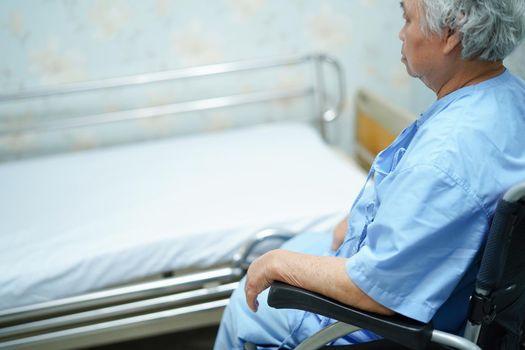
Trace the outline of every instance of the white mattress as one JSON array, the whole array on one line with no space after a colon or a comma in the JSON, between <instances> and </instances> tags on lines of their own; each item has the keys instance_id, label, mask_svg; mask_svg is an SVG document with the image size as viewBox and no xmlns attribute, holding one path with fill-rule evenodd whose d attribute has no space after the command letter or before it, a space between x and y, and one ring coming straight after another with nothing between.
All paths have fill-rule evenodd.
<instances>
[{"instance_id":1,"label":"white mattress","mask_svg":"<svg viewBox=\"0 0 525 350\"><path fill-rule=\"evenodd\" d=\"M210 134L158 141L0 164L0 310L82 293L154 273L191 266L207 266L229 260L245 239L260 228L279 227L298 230L318 220L317 229L328 230L347 213L366 176L358 166L339 157L323 143L315 130L300 124L273 124Z\"/></svg>"}]
</instances>

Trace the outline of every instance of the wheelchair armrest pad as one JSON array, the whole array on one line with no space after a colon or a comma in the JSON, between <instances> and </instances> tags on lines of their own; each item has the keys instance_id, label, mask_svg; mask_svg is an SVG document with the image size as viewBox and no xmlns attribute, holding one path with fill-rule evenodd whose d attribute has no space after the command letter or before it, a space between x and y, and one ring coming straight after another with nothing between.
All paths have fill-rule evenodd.
<instances>
[{"instance_id":1,"label":"wheelchair armrest pad","mask_svg":"<svg viewBox=\"0 0 525 350\"><path fill-rule=\"evenodd\" d=\"M384 338L395 342L412 349L423 349L429 344L432 333L432 325L413 320L400 315L390 316L385 316L361 310L341 303L316 293L289 285L281 282L274 282L270 289L268 297L268 303L271 307L297 309L308 311L369 330Z\"/></svg>"}]
</instances>

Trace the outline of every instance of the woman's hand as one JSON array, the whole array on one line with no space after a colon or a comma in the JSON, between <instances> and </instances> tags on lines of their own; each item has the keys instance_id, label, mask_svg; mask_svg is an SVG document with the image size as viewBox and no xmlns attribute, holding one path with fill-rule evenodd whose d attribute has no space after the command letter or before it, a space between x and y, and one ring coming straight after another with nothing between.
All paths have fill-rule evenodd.
<instances>
[{"instance_id":1,"label":"woman's hand","mask_svg":"<svg viewBox=\"0 0 525 350\"><path fill-rule=\"evenodd\" d=\"M281 249L277 249L268 252L261 256L251 263L246 275L245 292L247 303L252 311L257 311L258 306L257 297L260 293L271 285L275 281L281 281L299 287L304 287L294 274L298 268L293 264L301 264L309 259L307 255Z\"/></svg>"},{"instance_id":2,"label":"woman's hand","mask_svg":"<svg viewBox=\"0 0 525 350\"><path fill-rule=\"evenodd\" d=\"M340 246L343 242L347 231L348 229L348 219L346 216L335 228L333 232L333 236L332 240L331 249L335 252Z\"/></svg>"},{"instance_id":3,"label":"woman's hand","mask_svg":"<svg viewBox=\"0 0 525 350\"><path fill-rule=\"evenodd\" d=\"M346 270L346 258L327 256L317 256L289 251L281 249L277 249L269 252L256 259L249 267L246 278L245 291L247 303L251 310L255 312L258 308L257 296L275 281L279 281L325 295L346 304L354 306L365 310L387 315L392 315L392 311L379 304L369 297L354 284L349 277Z\"/></svg>"},{"instance_id":4,"label":"woman's hand","mask_svg":"<svg viewBox=\"0 0 525 350\"><path fill-rule=\"evenodd\" d=\"M245 292L247 303L252 311L256 312L258 307L257 296L265 289L269 287L274 280L272 273L272 269L275 263L275 256L277 251L271 251L254 260L251 264L246 274Z\"/></svg>"}]
</instances>

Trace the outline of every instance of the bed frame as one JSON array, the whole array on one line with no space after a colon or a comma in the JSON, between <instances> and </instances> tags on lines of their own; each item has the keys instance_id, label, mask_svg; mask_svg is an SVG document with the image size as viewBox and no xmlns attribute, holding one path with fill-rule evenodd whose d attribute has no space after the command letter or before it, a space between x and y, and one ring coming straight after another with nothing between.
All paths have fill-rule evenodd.
<instances>
[{"instance_id":1,"label":"bed frame","mask_svg":"<svg viewBox=\"0 0 525 350\"><path fill-rule=\"evenodd\" d=\"M256 245L262 241L281 240L291 234L269 229L256 234L252 241L246 243L230 264L211 268L203 271L185 271L167 272L155 279L52 301L0 311L0 349L13 348L64 349L91 346L195 328L218 323L231 292L235 289L251 260ZM346 93L341 66L333 58L323 55L309 55L282 59L247 61L205 66L60 86L0 95L0 103L5 103L89 92L107 91L118 88L222 75L243 74L275 68L300 67L311 70L312 80L305 87L252 92L186 101L77 117L63 120L52 120L29 125L0 129L0 137L54 130L61 130L187 113L197 113L207 110L296 99L300 98L312 101L313 113L322 135L326 138L326 124L334 120L341 114ZM335 76L335 99L329 94L325 76L330 69Z\"/></svg>"},{"instance_id":2,"label":"bed frame","mask_svg":"<svg viewBox=\"0 0 525 350\"><path fill-rule=\"evenodd\" d=\"M65 349L99 345L145 337L217 324L232 292L237 286L262 242L273 242L277 245L295 233L268 229L257 233L244 245L228 265L214 267L204 270L167 272L158 278L57 300L0 311L0 349ZM12 101L111 89L125 86L140 85L206 76L265 70L273 67L308 66L312 71L312 81L302 88L241 94L165 104L157 106L78 117L61 121L49 121L21 127L0 130L0 136L47 130L67 129L182 113L300 98L306 98L313 102L313 113L322 135L326 138L326 125L341 115L346 94L342 69L335 59L324 55L309 55L284 59L251 61L212 65L98 81L65 85L61 87L41 89L18 93L0 95L0 103ZM368 91L361 91L357 96L357 156L365 163L397 134L410 119L408 114L397 111L393 113L389 106ZM328 92L326 70L335 72L335 98ZM381 131L369 134L370 127Z\"/></svg>"}]
</instances>

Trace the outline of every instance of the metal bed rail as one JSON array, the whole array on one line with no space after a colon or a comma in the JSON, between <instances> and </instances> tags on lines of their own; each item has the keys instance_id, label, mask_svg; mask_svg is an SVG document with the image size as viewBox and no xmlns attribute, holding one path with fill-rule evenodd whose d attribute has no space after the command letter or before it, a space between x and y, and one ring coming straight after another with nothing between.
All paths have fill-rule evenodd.
<instances>
[{"instance_id":1,"label":"metal bed rail","mask_svg":"<svg viewBox=\"0 0 525 350\"><path fill-rule=\"evenodd\" d=\"M238 268L220 268L196 273L185 276L178 276L155 281L136 284L88 293L81 295L35 304L0 311L0 327L5 327L18 323L47 318L80 310L86 310L155 297L164 295L184 292L208 285L228 283L232 281L239 280L242 275L242 271ZM2 336L4 329L0 329L0 337Z\"/></svg>"},{"instance_id":2,"label":"metal bed rail","mask_svg":"<svg viewBox=\"0 0 525 350\"><path fill-rule=\"evenodd\" d=\"M92 310L48 318L38 321L28 322L22 325L14 325L0 329L0 338L9 338L21 335L28 332L38 332L76 324L84 324L124 316L131 314L151 312L152 310L169 308L170 309L190 304L194 304L216 298L228 297L237 286L239 282L234 282L224 285L210 286L205 288L184 292L122 304L100 308Z\"/></svg>"},{"instance_id":3,"label":"metal bed rail","mask_svg":"<svg viewBox=\"0 0 525 350\"><path fill-rule=\"evenodd\" d=\"M266 229L258 232L241 246L229 267L221 267L158 280L98 291L72 297L0 311L0 349L65 349L97 345L201 327L218 323L231 294L237 287L259 245L270 242L276 246L293 236L294 232L275 229Z\"/></svg>"},{"instance_id":4,"label":"metal bed rail","mask_svg":"<svg viewBox=\"0 0 525 350\"><path fill-rule=\"evenodd\" d=\"M205 287L186 292L173 294L155 298L149 298L144 300L72 313L47 318L35 321L22 323L0 329L0 349L16 349L21 348L40 349L44 348L57 349L94 345L146 336L151 336L168 332L181 331L197 327L201 327L218 323L222 315L222 311L238 282Z\"/></svg>"},{"instance_id":5,"label":"metal bed rail","mask_svg":"<svg viewBox=\"0 0 525 350\"><path fill-rule=\"evenodd\" d=\"M50 349L57 350L99 345L124 340L129 340L171 332L178 331L215 324L219 321L223 310L228 302L229 297L205 303L170 309L112 320L69 328L53 330L40 334L28 335L22 338L6 340L0 340L0 349Z\"/></svg>"},{"instance_id":6,"label":"metal bed rail","mask_svg":"<svg viewBox=\"0 0 525 350\"><path fill-rule=\"evenodd\" d=\"M319 125L322 135L326 138L325 124L333 121L339 117L343 110L346 92L345 82L342 67L336 60L329 56L321 54L303 56L270 60L255 60L234 62L181 69L101 80L66 84L56 87L43 87L27 91L6 93L0 94L0 103L20 100L24 100L48 97L142 85L199 77L218 75L247 71L254 71L278 67L295 66L310 64L313 70L313 84L303 88L232 95L206 99L201 99L143 108L138 108L106 113L82 116L60 120L53 120L40 122L25 126L0 129L0 136L19 133L33 132L66 129L111 123L205 110L303 97L313 97L315 108L314 113L319 120ZM335 71L337 96L333 103L329 103L326 86L325 65Z\"/></svg>"}]
</instances>

